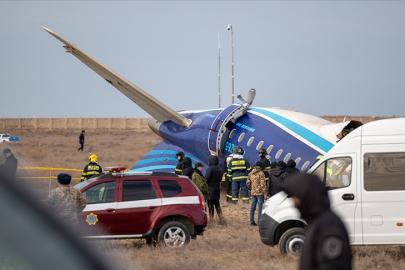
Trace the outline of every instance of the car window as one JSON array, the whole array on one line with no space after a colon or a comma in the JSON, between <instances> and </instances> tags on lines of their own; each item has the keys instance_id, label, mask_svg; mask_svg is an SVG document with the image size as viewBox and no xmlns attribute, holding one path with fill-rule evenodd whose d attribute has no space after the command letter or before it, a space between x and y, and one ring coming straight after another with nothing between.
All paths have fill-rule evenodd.
<instances>
[{"instance_id":1,"label":"car window","mask_svg":"<svg viewBox=\"0 0 405 270\"><path fill-rule=\"evenodd\" d=\"M405 153L398 152L396 153L368 153L364 154L364 189L367 191L377 191L400 190L405 190Z\"/></svg>"},{"instance_id":2,"label":"car window","mask_svg":"<svg viewBox=\"0 0 405 270\"><path fill-rule=\"evenodd\" d=\"M111 182L107 182L101 183L91 187L85 191L83 193L86 199L87 203L88 204L113 202L114 200L116 181L109 181Z\"/></svg>"},{"instance_id":3,"label":"car window","mask_svg":"<svg viewBox=\"0 0 405 270\"><path fill-rule=\"evenodd\" d=\"M352 165L351 167L352 162L350 157L343 157L339 158L334 158L324 161L312 174L316 175L324 182L326 187L333 189L345 187L350 186L351 182L351 171Z\"/></svg>"},{"instance_id":4,"label":"car window","mask_svg":"<svg viewBox=\"0 0 405 270\"><path fill-rule=\"evenodd\" d=\"M182 191L182 189L178 182L173 180L159 180L158 183L162 192L164 197L173 197L181 193Z\"/></svg>"},{"instance_id":5,"label":"car window","mask_svg":"<svg viewBox=\"0 0 405 270\"><path fill-rule=\"evenodd\" d=\"M88 181L83 181L78 184L73 187L77 189L79 190L79 191L86 186L91 184L94 182Z\"/></svg>"},{"instance_id":6,"label":"car window","mask_svg":"<svg viewBox=\"0 0 405 270\"><path fill-rule=\"evenodd\" d=\"M156 195L153 187L150 181L148 180L126 180L123 182L123 186L122 201L131 201L142 200L155 199Z\"/></svg>"}]
</instances>

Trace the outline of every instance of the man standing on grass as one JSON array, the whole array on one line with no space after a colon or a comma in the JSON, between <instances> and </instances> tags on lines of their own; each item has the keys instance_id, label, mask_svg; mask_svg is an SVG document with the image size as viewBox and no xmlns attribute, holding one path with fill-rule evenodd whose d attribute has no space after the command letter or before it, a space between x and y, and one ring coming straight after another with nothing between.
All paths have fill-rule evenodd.
<instances>
[{"instance_id":1,"label":"man standing on grass","mask_svg":"<svg viewBox=\"0 0 405 270\"><path fill-rule=\"evenodd\" d=\"M15 177L18 164L18 161L14 156L9 148L5 148L3 151L3 154L6 158L5 164L0 166L0 170L10 179L15 180Z\"/></svg>"},{"instance_id":2,"label":"man standing on grass","mask_svg":"<svg viewBox=\"0 0 405 270\"><path fill-rule=\"evenodd\" d=\"M85 208L87 203L85 198L80 191L70 186L71 180L71 175L64 173L62 173L57 176L59 187L51 192L49 196L46 201L46 204L55 210L59 215L62 221L62 222L66 223L76 230L78 223L78 214Z\"/></svg>"},{"instance_id":3,"label":"man standing on grass","mask_svg":"<svg viewBox=\"0 0 405 270\"><path fill-rule=\"evenodd\" d=\"M84 143L84 138L85 130L82 130L82 132L79 137L79 144L82 146L77 150L80 151L80 149L83 153Z\"/></svg>"},{"instance_id":4,"label":"man standing on grass","mask_svg":"<svg viewBox=\"0 0 405 270\"><path fill-rule=\"evenodd\" d=\"M263 202L267 193L265 175L262 170L263 165L262 161L257 161L253 169L249 174L246 184L249 190L251 190L251 195L252 201L250 213L250 221L251 225L258 226L254 219L254 215L256 208L256 204L258 204L258 222L260 221Z\"/></svg>"},{"instance_id":5,"label":"man standing on grass","mask_svg":"<svg viewBox=\"0 0 405 270\"><path fill-rule=\"evenodd\" d=\"M203 195L205 200L211 199L210 198L208 185L206 181L206 180L202 174L204 165L200 162L197 162L195 165L194 172L191 179L193 183L197 186Z\"/></svg>"},{"instance_id":6,"label":"man standing on grass","mask_svg":"<svg viewBox=\"0 0 405 270\"><path fill-rule=\"evenodd\" d=\"M208 160L209 167L206 171L205 178L207 182L209 190L210 197L207 201L208 206L209 210L209 221L212 222L214 217L214 206L220 220L220 225L226 225L226 221L223 216L222 211L220 205L220 185L222 180L223 174L223 170L219 166L219 160L217 156L211 155Z\"/></svg>"}]
</instances>

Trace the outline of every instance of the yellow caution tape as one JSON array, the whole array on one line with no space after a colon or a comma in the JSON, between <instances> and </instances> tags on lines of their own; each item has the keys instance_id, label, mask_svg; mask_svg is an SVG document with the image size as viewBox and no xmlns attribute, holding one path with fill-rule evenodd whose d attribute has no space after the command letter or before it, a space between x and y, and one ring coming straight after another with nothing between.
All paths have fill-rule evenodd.
<instances>
[{"instance_id":1,"label":"yellow caution tape","mask_svg":"<svg viewBox=\"0 0 405 270\"><path fill-rule=\"evenodd\" d=\"M69 171L73 171L82 172L83 170L74 169L58 168L54 168L38 167L18 167L18 169L26 169L47 170L54 170Z\"/></svg>"},{"instance_id":2,"label":"yellow caution tape","mask_svg":"<svg viewBox=\"0 0 405 270\"><path fill-rule=\"evenodd\" d=\"M18 179L47 179L52 178L56 179L58 177L56 176L50 176L46 177L15 177ZM71 179L75 180L79 180L82 178L71 178Z\"/></svg>"}]
</instances>

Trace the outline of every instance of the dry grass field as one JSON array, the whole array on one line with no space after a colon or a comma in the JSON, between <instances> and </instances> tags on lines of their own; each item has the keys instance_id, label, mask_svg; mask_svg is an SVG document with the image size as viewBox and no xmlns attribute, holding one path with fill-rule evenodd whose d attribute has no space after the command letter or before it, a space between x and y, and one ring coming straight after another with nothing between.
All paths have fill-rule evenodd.
<instances>
[{"instance_id":1,"label":"dry grass field","mask_svg":"<svg viewBox=\"0 0 405 270\"><path fill-rule=\"evenodd\" d=\"M209 224L204 236L199 236L187 246L179 249L173 249L161 247L149 247L144 240L134 240L94 241L90 244L99 247L100 252L108 253L115 264L123 269L271 269L297 269L298 261L289 257L281 257L277 247L270 247L261 243L257 227L250 226L249 219L249 207L241 205L228 205L223 198L221 203L228 226L220 226L216 220L213 224ZM12 149L19 161L19 166L52 167L63 168L82 169L87 163L89 155L93 153L99 155L99 162L102 166L119 165L131 167L159 142L160 138L150 131L127 132L123 131L98 132L86 132L85 151L77 153L79 133L69 131L37 132L23 131L14 131L11 135L20 137L20 143L0 143L0 151L7 146ZM353 269L405 269L405 247L379 246L381 247L353 247ZM49 179L17 179L26 186L38 191L39 196L43 197L47 195L49 187ZM18 170L18 176L22 177L31 176L55 176L62 171L51 171ZM56 179L51 179L51 189L56 188ZM73 177L80 177L80 172L72 172Z\"/></svg>"}]
</instances>

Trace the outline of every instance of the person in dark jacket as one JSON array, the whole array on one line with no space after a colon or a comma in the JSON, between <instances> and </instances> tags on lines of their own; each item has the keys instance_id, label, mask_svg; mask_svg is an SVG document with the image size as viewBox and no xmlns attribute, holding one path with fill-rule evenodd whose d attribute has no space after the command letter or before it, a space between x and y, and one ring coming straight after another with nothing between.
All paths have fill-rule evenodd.
<instances>
[{"instance_id":1,"label":"person in dark jacket","mask_svg":"<svg viewBox=\"0 0 405 270\"><path fill-rule=\"evenodd\" d=\"M225 219L222 214L222 210L221 209L219 199L220 201L220 185L222 180L223 174L223 170L218 166L219 161L217 156L213 155L209 156L208 164L209 166L206 172L205 176L209 189L210 198L207 202L209 210L209 221L212 222L214 215L214 205L217 212L221 225L225 225L226 223Z\"/></svg>"},{"instance_id":2,"label":"person in dark jacket","mask_svg":"<svg viewBox=\"0 0 405 270\"><path fill-rule=\"evenodd\" d=\"M351 262L351 251L347 232L344 225L337 215L331 210L327 190L322 182L314 175L301 174L294 177L280 187L290 196L293 197L295 205L301 213L301 217L308 223L308 228L305 234L305 241L301 255L299 269L304 270L330 269L333 270L347 270L352 269Z\"/></svg>"},{"instance_id":3,"label":"person in dark jacket","mask_svg":"<svg viewBox=\"0 0 405 270\"><path fill-rule=\"evenodd\" d=\"M0 166L0 169L5 176L12 180L15 180L15 177L18 164L18 160L15 158L13 154L9 148L5 148L3 151L3 154L6 158L6 160L4 164Z\"/></svg>"},{"instance_id":4,"label":"person in dark jacket","mask_svg":"<svg viewBox=\"0 0 405 270\"><path fill-rule=\"evenodd\" d=\"M290 177L294 176L298 174L300 174L300 170L296 168L296 162L294 160L291 159L287 162L287 166L286 171L289 173Z\"/></svg>"},{"instance_id":5,"label":"person in dark jacket","mask_svg":"<svg viewBox=\"0 0 405 270\"><path fill-rule=\"evenodd\" d=\"M267 191L269 196L273 196L275 194L274 189L274 185L272 181L271 172L271 170L275 169L277 167L277 163L278 162L274 161L272 162L271 162L270 166L269 177L269 181L267 181Z\"/></svg>"},{"instance_id":6,"label":"person in dark jacket","mask_svg":"<svg viewBox=\"0 0 405 270\"><path fill-rule=\"evenodd\" d=\"M82 130L82 132L79 137L79 144L82 146L77 150L80 151L80 149L83 153L84 144L84 140L85 136L84 137L85 131L86 130Z\"/></svg>"},{"instance_id":7,"label":"person in dark jacket","mask_svg":"<svg viewBox=\"0 0 405 270\"><path fill-rule=\"evenodd\" d=\"M183 162L183 175L188 176L190 180L191 180L194 169L192 167L192 162L190 157L184 157Z\"/></svg>"},{"instance_id":8,"label":"person in dark jacket","mask_svg":"<svg viewBox=\"0 0 405 270\"><path fill-rule=\"evenodd\" d=\"M267 157L268 154L266 149L262 148L261 147L258 151L258 152L262 166L261 168L265 176L266 186L270 186L269 185L268 183L269 179L270 162L269 159ZM268 195L270 195L269 193Z\"/></svg>"},{"instance_id":9,"label":"person in dark jacket","mask_svg":"<svg viewBox=\"0 0 405 270\"><path fill-rule=\"evenodd\" d=\"M184 152L180 151L179 150L176 154L176 157L179 162L178 163L175 169L175 174L179 175L183 175L183 169L184 167L183 160L185 156Z\"/></svg>"},{"instance_id":10,"label":"person in dark jacket","mask_svg":"<svg viewBox=\"0 0 405 270\"><path fill-rule=\"evenodd\" d=\"M270 170L270 178L272 182L273 190L274 194L271 195L273 195L279 192L280 192L280 185L285 182L285 180L289 178L289 174L285 170L287 167L286 163L283 161L279 161L277 164L276 168Z\"/></svg>"}]
</instances>

